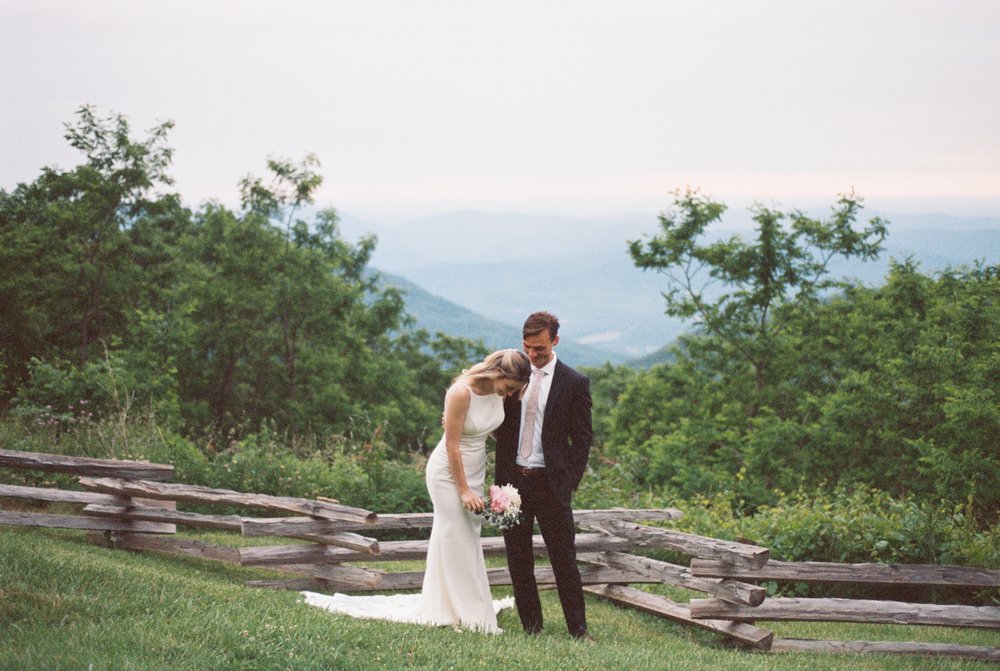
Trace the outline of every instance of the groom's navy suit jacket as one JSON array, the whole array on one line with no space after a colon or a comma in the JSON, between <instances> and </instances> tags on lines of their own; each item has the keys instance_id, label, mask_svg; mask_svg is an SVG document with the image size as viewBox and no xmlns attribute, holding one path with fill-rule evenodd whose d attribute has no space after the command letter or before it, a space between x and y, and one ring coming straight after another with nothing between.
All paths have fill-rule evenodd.
<instances>
[{"instance_id":1,"label":"groom's navy suit jacket","mask_svg":"<svg viewBox=\"0 0 1000 671\"><path fill-rule=\"evenodd\" d=\"M585 471L592 442L591 401L588 378L557 359L547 399L542 428L542 445L547 480L551 489L558 499L568 505ZM505 419L496 432L496 457L495 482L501 485L513 482L520 430L521 401L510 397L504 403Z\"/></svg>"}]
</instances>

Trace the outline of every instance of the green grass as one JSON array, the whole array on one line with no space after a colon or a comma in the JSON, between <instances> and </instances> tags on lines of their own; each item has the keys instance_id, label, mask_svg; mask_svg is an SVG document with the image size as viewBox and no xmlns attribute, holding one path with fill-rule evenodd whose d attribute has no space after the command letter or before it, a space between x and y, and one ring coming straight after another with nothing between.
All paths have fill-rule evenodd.
<instances>
[{"instance_id":1,"label":"green grass","mask_svg":"<svg viewBox=\"0 0 1000 671\"><path fill-rule=\"evenodd\" d=\"M459 669L463 671L507 669L616 669L741 670L996 669L994 664L961 660L892 656L766 654L729 648L714 635L612 605L588 595L588 617L597 645L581 644L568 638L555 592L542 593L547 626L538 638L522 634L513 610L500 613L505 634L494 636L417 626L355 620L303 605L295 592L250 589L242 581L274 574L207 561L93 547L80 532L0 527L0 669L5 671L223 669ZM780 636L849 639L953 642L974 645L1000 646L999 632L921 627L808 623L762 623ZM496 589L495 596L507 596L510 590Z\"/></svg>"}]
</instances>

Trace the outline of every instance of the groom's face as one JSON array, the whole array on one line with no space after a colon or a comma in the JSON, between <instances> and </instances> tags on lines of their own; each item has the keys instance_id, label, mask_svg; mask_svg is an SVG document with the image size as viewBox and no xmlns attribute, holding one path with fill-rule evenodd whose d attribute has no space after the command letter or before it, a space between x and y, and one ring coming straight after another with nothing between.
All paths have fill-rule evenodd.
<instances>
[{"instance_id":1,"label":"groom's face","mask_svg":"<svg viewBox=\"0 0 1000 671\"><path fill-rule=\"evenodd\" d=\"M559 337L552 338L547 330L539 333L523 337L523 348L525 353L529 358L532 365L537 368L544 367L553 358L553 349L558 343Z\"/></svg>"}]
</instances>

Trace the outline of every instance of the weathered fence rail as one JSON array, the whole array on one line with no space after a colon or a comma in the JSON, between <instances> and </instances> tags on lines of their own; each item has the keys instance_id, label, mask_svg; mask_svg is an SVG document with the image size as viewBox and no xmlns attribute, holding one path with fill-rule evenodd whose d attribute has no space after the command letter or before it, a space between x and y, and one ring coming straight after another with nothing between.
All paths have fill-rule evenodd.
<instances>
[{"instance_id":1,"label":"weathered fence rail","mask_svg":"<svg viewBox=\"0 0 1000 671\"><path fill-rule=\"evenodd\" d=\"M172 465L154 464L143 462L56 455L0 449L0 467L15 468L50 472L151 480L165 480L172 477L174 469Z\"/></svg>"},{"instance_id":2,"label":"weathered fence rail","mask_svg":"<svg viewBox=\"0 0 1000 671\"><path fill-rule=\"evenodd\" d=\"M690 606L692 617L724 619L739 621L820 621L949 626L1000 629L1000 608L987 606L950 605L897 602L893 601L827 598L769 598L757 607L751 607L715 599L691 599Z\"/></svg>"},{"instance_id":3,"label":"weathered fence rail","mask_svg":"<svg viewBox=\"0 0 1000 671\"><path fill-rule=\"evenodd\" d=\"M0 450L0 467L75 474L84 492L0 484L0 501L9 498L82 507L79 515L0 510L0 525L56 527L84 530L93 543L113 548L171 554L264 568L293 576L246 582L253 587L354 592L420 589L424 571L392 571L359 564L424 559L428 540L379 541L363 534L379 529L429 529L434 517L429 513L379 514L323 498L314 500L237 492L163 481L173 476L169 465ZM586 592L615 603L720 634L738 644L771 651L866 652L1000 659L1000 648L946 644L861 641L819 641L776 637L773 632L753 624L760 621L811 620L928 625L1000 629L1000 608L868 600L767 598L762 581L815 582L994 589L1000 586L1000 571L965 567L771 561L768 548L699 536L645 523L675 520L683 513L674 509L575 510L575 521L583 531L575 538ZM283 537L299 543L250 547L234 547L175 536L177 526L236 532L245 537ZM177 502L257 509L298 515L293 517L250 517L232 514L208 514L177 510ZM644 583L676 586L706 595L684 604L632 587ZM646 548L665 549L692 556L690 568L631 553ZM503 538L485 536L481 540L485 556L504 555ZM488 569L490 585L511 585L507 568ZM555 585L551 567L535 567L539 585ZM534 536L535 554L545 553L543 538Z\"/></svg>"},{"instance_id":4,"label":"weathered fence rail","mask_svg":"<svg viewBox=\"0 0 1000 671\"><path fill-rule=\"evenodd\" d=\"M584 526L597 529L635 541L639 547L665 548L675 550L696 557L717 559L728 564L742 565L757 569L767 563L770 551L763 547L704 537L668 529L647 526L625 521L613 520L602 524L584 524Z\"/></svg>"},{"instance_id":5,"label":"weathered fence rail","mask_svg":"<svg viewBox=\"0 0 1000 671\"><path fill-rule=\"evenodd\" d=\"M0 484L0 497L17 498L38 501L88 504L92 503L107 505L120 505L130 500L122 497L86 492L63 490L48 488L39 488L23 486Z\"/></svg>"},{"instance_id":6,"label":"weathered fence rail","mask_svg":"<svg viewBox=\"0 0 1000 671\"><path fill-rule=\"evenodd\" d=\"M314 553L323 551L323 545L296 544L292 545L249 547L240 548L241 563L250 566L260 566L302 563L314 563L309 559ZM423 559L427 555L428 539L401 541L386 541L380 543L379 561ZM595 552L613 549L625 550L634 548L634 544L625 539L597 534L577 534L576 541L578 551ZM481 539L484 556L504 556L505 550L502 537L488 536ZM332 561L341 562L353 562L371 559L358 553L331 547L328 554L324 555ZM535 535L533 539L535 554L542 554L546 551L541 535Z\"/></svg>"},{"instance_id":7,"label":"weathered fence rail","mask_svg":"<svg viewBox=\"0 0 1000 671\"><path fill-rule=\"evenodd\" d=\"M733 621L693 618L688 607L661 596L626 586L604 584L583 588L588 592L625 606L669 619L673 621L719 633L735 641L760 649L769 650L774 639L773 632L748 624Z\"/></svg>"},{"instance_id":8,"label":"weathered fence rail","mask_svg":"<svg viewBox=\"0 0 1000 671\"><path fill-rule=\"evenodd\" d=\"M691 563L691 573L696 576L711 578L729 578L756 581L820 582L883 585L900 585L915 584L938 587L1000 588L1000 572L981 568L939 565L914 565L859 563L805 562L784 562L771 560L759 568L751 568L705 559L693 559Z\"/></svg>"},{"instance_id":9,"label":"weathered fence rail","mask_svg":"<svg viewBox=\"0 0 1000 671\"><path fill-rule=\"evenodd\" d=\"M688 568L649 558L618 552L602 552L600 553L583 553L577 556L581 561L603 565L643 576L647 582L668 584L714 595L724 601L751 606L761 605L766 597L766 588L729 579L719 579L695 577Z\"/></svg>"},{"instance_id":10,"label":"weathered fence rail","mask_svg":"<svg viewBox=\"0 0 1000 671\"><path fill-rule=\"evenodd\" d=\"M124 520L112 520L65 515L39 513L16 511L0 511L0 525L30 526L37 527L126 532L145 533L172 534L176 533L176 525L140 521Z\"/></svg>"},{"instance_id":11,"label":"weathered fence rail","mask_svg":"<svg viewBox=\"0 0 1000 671\"><path fill-rule=\"evenodd\" d=\"M160 500L181 501L205 504L222 504L301 513L317 518L374 524L378 516L373 512L323 501L312 501L298 498L246 493L184 484L173 484L139 480L131 481L112 478L79 478L80 485L86 489L114 495Z\"/></svg>"}]
</instances>

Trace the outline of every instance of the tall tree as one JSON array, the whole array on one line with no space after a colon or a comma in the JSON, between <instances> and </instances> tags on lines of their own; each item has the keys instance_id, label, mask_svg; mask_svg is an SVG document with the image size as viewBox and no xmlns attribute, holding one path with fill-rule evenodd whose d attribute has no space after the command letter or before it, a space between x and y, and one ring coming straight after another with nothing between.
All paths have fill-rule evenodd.
<instances>
[{"instance_id":1,"label":"tall tree","mask_svg":"<svg viewBox=\"0 0 1000 671\"><path fill-rule=\"evenodd\" d=\"M118 114L103 119L88 105L77 112L77 122L66 124L66 140L86 155L86 161L69 172L47 167L33 184L19 184L11 193L0 192L0 296L0 320L5 326L4 369L8 394L27 375L28 363L32 357L66 358L83 365L106 346L111 337L124 331L135 296L137 267L130 253L127 231L159 197L151 194L155 186L171 184L167 173L172 151L165 145L170 121L152 128L144 140L133 139L127 118Z\"/></svg>"},{"instance_id":2,"label":"tall tree","mask_svg":"<svg viewBox=\"0 0 1000 671\"><path fill-rule=\"evenodd\" d=\"M676 195L672 208L659 216L661 230L648 240L629 241L629 251L638 268L655 270L666 275L669 284L664 294L667 314L690 319L721 348L732 352L749 367L755 387L752 399L748 399L751 417L756 413L774 380L772 368L786 330L785 322L799 310L811 309L824 292L842 283L830 276L830 263L837 258L876 259L887 232L886 223L876 216L863 229L855 226L862 200L852 193L840 197L828 220L814 219L797 210L787 213L757 205L753 210L757 238L750 243L739 236L713 242L705 240L708 228L720 221L726 207L691 189Z\"/></svg>"},{"instance_id":3,"label":"tall tree","mask_svg":"<svg viewBox=\"0 0 1000 671\"><path fill-rule=\"evenodd\" d=\"M410 414L426 418L426 412L412 412L416 398L403 392L413 374L407 371L390 335L404 323L403 301L396 291L379 287L377 275L365 270L376 240L367 236L352 245L340 233L335 210L322 210L309 220L297 216L321 182L314 157L298 163L270 160L270 180L248 177L242 181L243 209L239 214L213 204L198 214L186 255L192 265L181 294L194 330L192 345L181 357L182 397L189 399L187 420L190 425L225 432L255 427L267 419L290 431L348 431L361 425L367 431ZM397 436L397 426L386 428L386 435Z\"/></svg>"}]
</instances>

